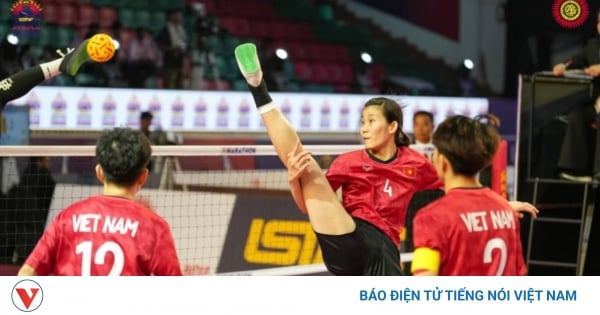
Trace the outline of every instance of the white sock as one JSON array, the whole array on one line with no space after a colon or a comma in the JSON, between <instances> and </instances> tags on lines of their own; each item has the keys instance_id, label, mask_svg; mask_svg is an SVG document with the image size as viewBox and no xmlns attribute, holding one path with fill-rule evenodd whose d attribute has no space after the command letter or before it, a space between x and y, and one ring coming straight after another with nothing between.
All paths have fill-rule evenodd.
<instances>
[{"instance_id":1,"label":"white sock","mask_svg":"<svg viewBox=\"0 0 600 315\"><path fill-rule=\"evenodd\" d=\"M41 67L44 74L44 76L46 80L56 76L60 74L61 73L59 69L61 62L62 64L63 58L61 58L49 62L40 64L40 68Z\"/></svg>"},{"instance_id":2,"label":"white sock","mask_svg":"<svg viewBox=\"0 0 600 315\"><path fill-rule=\"evenodd\" d=\"M258 106L258 110L261 115L266 113L276 108L277 108L274 102L269 102L271 103L268 103L259 107Z\"/></svg>"}]
</instances>

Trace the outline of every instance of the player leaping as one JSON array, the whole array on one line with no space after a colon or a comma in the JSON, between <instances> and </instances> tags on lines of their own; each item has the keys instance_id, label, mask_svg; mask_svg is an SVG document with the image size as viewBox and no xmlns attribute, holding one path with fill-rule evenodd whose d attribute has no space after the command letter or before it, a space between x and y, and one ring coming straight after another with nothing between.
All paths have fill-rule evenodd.
<instances>
[{"instance_id":1,"label":"player leaping","mask_svg":"<svg viewBox=\"0 0 600 315\"><path fill-rule=\"evenodd\" d=\"M85 40L75 49L68 49L66 55L59 51L62 57L52 61L40 64L30 68L22 70L0 81L0 111L10 101L20 97L24 95L37 85L45 81L62 73L73 76L77 73L82 64L89 61L98 62L105 62L111 59L114 54L115 50L112 38L106 34L97 34Z\"/></svg>"}]
</instances>

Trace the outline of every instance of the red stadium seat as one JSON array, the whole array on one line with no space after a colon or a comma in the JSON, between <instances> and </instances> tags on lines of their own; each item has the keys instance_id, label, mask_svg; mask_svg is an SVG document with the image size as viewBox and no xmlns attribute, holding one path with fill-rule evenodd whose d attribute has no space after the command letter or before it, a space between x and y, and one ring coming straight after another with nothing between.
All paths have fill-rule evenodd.
<instances>
[{"instance_id":1,"label":"red stadium seat","mask_svg":"<svg viewBox=\"0 0 600 315\"><path fill-rule=\"evenodd\" d=\"M313 43L303 43L305 54L305 58L308 60L320 60L321 58L320 52L320 48L319 44Z\"/></svg>"},{"instance_id":2,"label":"red stadium seat","mask_svg":"<svg viewBox=\"0 0 600 315\"><path fill-rule=\"evenodd\" d=\"M309 63L305 61L296 61L294 64L294 72L297 78L307 81L310 81L312 76L312 71Z\"/></svg>"},{"instance_id":3,"label":"red stadium seat","mask_svg":"<svg viewBox=\"0 0 600 315\"><path fill-rule=\"evenodd\" d=\"M224 17L220 19L220 23L222 27L228 30L231 35L236 36L248 36L252 34L249 21L247 19L238 17Z\"/></svg>"},{"instance_id":4,"label":"red stadium seat","mask_svg":"<svg viewBox=\"0 0 600 315\"><path fill-rule=\"evenodd\" d=\"M108 28L113 26L114 22L118 20L118 14L117 12L114 8L110 7L101 7L98 12L98 20L100 28Z\"/></svg>"},{"instance_id":5,"label":"red stadium seat","mask_svg":"<svg viewBox=\"0 0 600 315\"><path fill-rule=\"evenodd\" d=\"M269 31L267 36L272 39L289 39L289 35L286 22L279 20L271 20L266 22L268 26Z\"/></svg>"},{"instance_id":6,"label":"red stadium seat","mask_svg":"<svg viewBox=\"0 0 600 315\"><path fill-rule=\"evenodd\" d=\"M56 3L52 2L50 3L44 3L44 5L41 14L42 12L42 17L44 22L49 24L53 24L57 23L59 17L60 11L60 5Z\"/></svg>"},{"instance_id":7,"label":"red stadium seat","mask_svg":"<svg viewBox=\"0 0 600 315\"><path fill-rule=\"evenodd\" d=\"M343 63L341 67L342 75L342 79L341 83L350 84L354 81L354 75L352 67L350 63Z\"/></svg>"},{"instance_id":8,"label":"red stadium seat","mask_svg":"<svg viewBox=\"0 0 600 315\"><path fill-rule=\"evenodd\" d=\"M379 87L385 78L387 74L386 73L386 69L383 65L379 64L373 64L369 69L369 77L373 87Z\"/></svg>"},{"instance_id":9,"label":"red stadium seat","mask_svg":"<svg viewBox=\"0 0 600 315\"><path fill-rule=\"evenodd\" d=\"M264 38L268 37L269 32L270 32L268 23L262 20L250 20L250 28L254 37L260 38Z\"/></svg>"},{"instance_id":10,"label":"red stadium seat","mask_svg":"<svg viewBox=\"0 0 600 315\"><path fill-rule=\"evenodd\" d=\"M57 8L58 10L58 17L56 23L61 26L74 26L76 23L78 16L77 11L77 7L74 5L70 3L63 3Z\"/></svg>"},{"instance_id":11,"label":"red stadium seat","mask_svg":"<svg viewBox=\"0 0 600 315\"><path fill-rule=\"evenodd\" d=\"M313 63L311 67L311 73L310 80L311 82L322 83L329 83L330 81L328 74L328 66L326 63L316 62L318 63Z\"/></svg>"},{"instance_id":12,"label":"red stadium seat","mask_svg":"<svg viewBox=\"0 0 600 315\"><path fill-rule=\"evenodd\" d=\"M75 24L76 27L87 27L98 22L98 10L94 6L87 4L79 4L77 8L77 20Z\"/></svg>"}]
</instances>

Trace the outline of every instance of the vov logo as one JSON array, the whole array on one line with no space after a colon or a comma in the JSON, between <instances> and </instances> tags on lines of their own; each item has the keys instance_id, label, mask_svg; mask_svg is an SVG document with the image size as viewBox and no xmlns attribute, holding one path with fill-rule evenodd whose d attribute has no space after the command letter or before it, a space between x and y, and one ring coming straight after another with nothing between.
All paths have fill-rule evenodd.
<instances>
[{"instance_id":1,"label":"vov logo","mask_svg":"<svg viewBox=\"0 0 600 315\"><path fill-rule=\"evenodd\" d=\"M26 312L30 312L34 311L39 308L42 303L43 299L43 291L41 287L38 283L34 281L29 279L18 281L13 288L11 295L11 298L14 306L21 311Z\"/></svg>"}]
</instances>

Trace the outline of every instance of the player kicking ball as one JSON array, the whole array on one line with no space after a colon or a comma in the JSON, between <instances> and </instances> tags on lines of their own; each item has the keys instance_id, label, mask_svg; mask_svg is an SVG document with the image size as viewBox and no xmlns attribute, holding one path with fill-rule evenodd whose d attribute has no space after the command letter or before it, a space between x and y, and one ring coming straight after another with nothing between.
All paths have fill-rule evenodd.
<instances>
[{"instance_id":1,"label":"player kicking ball","mask_svg":"<svg viewBox=\"0 0 600 315\"><path fill-rule=\"evenodd\" d=\"M403 275L399 265L398 249L394 245L391 238L373 223L372 217L380 214L372 213L371 220L356 217L356 213L374 211L375 201L371 199L350 208L345 208L340 202L333 190L331 184L310 153L303 150L302 145L296 132L272 100L264 80L255 45L249 43L237 46L235 53L239 68L246 80L258 110L265 124L268 134L279 157L288 170L291 193L300 210L308 215L310 222L319 242L325 264L330 272L337 275ZM374 101L381 106L366 106L375 104L366 104L362 120L371 121L377 116L382 128L386 130L386 141L394 142L394 136L401 132L401 112L398 118L391 119L383 109L389 107L391 112L394 106L401 111L396 103L383 97ZM516 202L514 210L535 213L535 208L528 204ZM427 162L432 170L434 180L438 179L432 166ZM400 170L390 166L389 173Z\"/></svg>"},{"instance_id":2,"label":"player kicking ball","mask_svg":"<svg viewBox=\"0 0 600 315\"><path fill-rule=\"evenodd\" d=\"M96 62L101 63L109 61L114 55L115 51L113 40L109 35L100 33L95 35L84 41L75 49L68 49L66 54L58 51L61 58L20 71L0 81L0 111L10 101L20 97L24 95L37 85L62 73L71 76L75 76L82 64L89 62Z\"/></svg>"}]
</instances>

